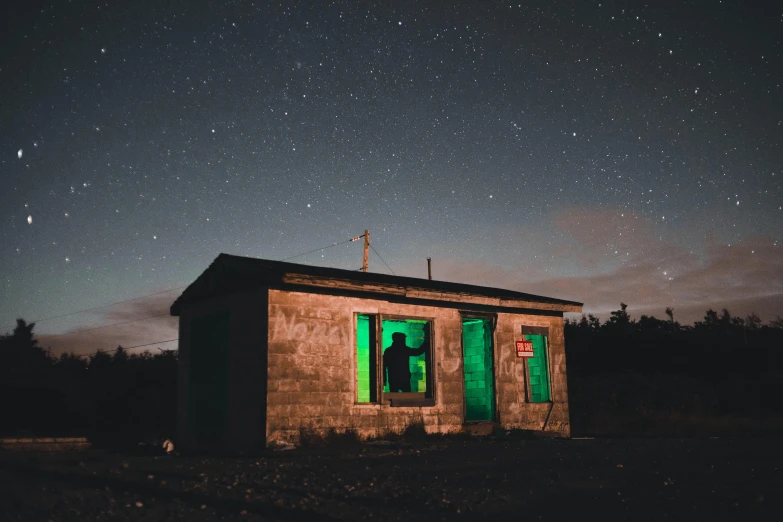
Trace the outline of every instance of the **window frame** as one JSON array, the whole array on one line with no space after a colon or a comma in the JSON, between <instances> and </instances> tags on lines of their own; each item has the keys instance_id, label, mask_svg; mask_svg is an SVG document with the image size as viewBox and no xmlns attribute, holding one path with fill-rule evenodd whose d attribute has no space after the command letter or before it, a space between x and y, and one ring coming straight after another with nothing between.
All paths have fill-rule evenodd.
<instances>
[{"instance_id":1,"label":"window frame","mask_svg":"<svg viewBox=\"0 0 783 522\"><path fill-rule=\"evenodd\" d=\"M532 389L530 375L530 368L527 357L523 359L525 382L525 402L531 404L546 404L554 402L553 399L552 373L550 352L549 345L549 326L538 326L521 324L520 331L524 341L525 335L542 335L544 338L544 345L547 376L548 393L549 397L547 401L532 401Z\"/></svg>"},{"instance_id":2,"label":"window frame","mask_svg":"<svg viewBox=\"0 0 783 522\"><path fill-rule=\"evenodd\" d=\"M417 316L409 314L384 314L377 312L354 312L354 344L352 348L354 365L353 377L356 388L354 392L354 404L360 406L415 407L436 407L436 376L434 360L436 352L435 341L436 321L434 317ZM426 380L428 385L427 392L384 392L383 341L383 321L405 321L407 320L420 321L426 321L430 338L429 348L425 353L425 360L429 363L426 368ZM374 371L375 379L375 388L370 395L375 397L375 401L365 402L359 402L358 376L359 368L357 347L359 341L357 333L359 316L369 316L375 318L375 367Z\"/></svg>"},{"instance_id":3,"label":"window frame","mask_svg":"<svg viewBox=\"0 0 783 522\"><path fill-rule=\"evenodd\" d=\"M355 388L353 394L354 406L374 406L380 404L378 397L378 389L377 382L380 375L378 371L377 356L378 335L380 331L379 313L375 312L354 312L352 357L353 367L353 380ZM375 385L373 389L373 378L370 379L370 400L362 403L359 399L359 371L358 348L359 339L358 334L359 316L367 316L371 318L371 323L369 327L369 352L376 354L375 369L369 368L370 373L375 375ZM375 338L375 346L371 346L373 337ZM373 323L374 321L375 331L373 336Z\"/></svg>"}]
</instances>

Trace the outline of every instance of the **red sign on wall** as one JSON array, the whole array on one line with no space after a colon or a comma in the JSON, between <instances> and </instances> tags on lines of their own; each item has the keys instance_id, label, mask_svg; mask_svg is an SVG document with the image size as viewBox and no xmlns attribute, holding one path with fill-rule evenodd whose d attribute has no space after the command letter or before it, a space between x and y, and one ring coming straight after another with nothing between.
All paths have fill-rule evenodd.
<instances>
[{"instance_id":1,"label":"red sign on wall","mask_svg":"<svg viewBox=\"0 0 783 522\"><path fill-rule=\"evenodd\" d=\"M533 341L528 341L516 340L516 353L518 358L533 357Z\"/></svg>"}]
</instances>

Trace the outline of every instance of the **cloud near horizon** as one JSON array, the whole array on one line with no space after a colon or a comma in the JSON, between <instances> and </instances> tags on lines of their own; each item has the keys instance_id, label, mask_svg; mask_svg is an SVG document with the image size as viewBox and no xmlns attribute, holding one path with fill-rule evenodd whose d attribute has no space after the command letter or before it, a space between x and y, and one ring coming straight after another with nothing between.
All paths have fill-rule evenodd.
<instances>
[{"instance_id":1,"label":"cloud near horizon","mask_svg":"<svg viewBox=\"0 0 783 522\"><path fill-rule=\"evenodd\" d=\"M439 262L439 279L515 289L519 291L584 302L584 312L602 315L619 308L621 302L628 304L630 312L637 316L643 314L663 316L666 306L674 307L676 319L686 324L701 319L707 309L728 309L735 315L745 315L754 312L766 321L783 315L783 254L771 238L763 236L748 237L730 245L710 240L687 248L663 239L652 222L636 215L619 211L600 211L571 208L558 213L552 220L555 230L562 234L562 240L551 243L536 241L546 247L538 254L552 259L555 266L563 265L566 260L578 266L572 275L549 274L521 264L517 267L504 267L490 261L468 262L452 259Z\"/></svg>"},{"instance_id":2,"label":"cloud near horizon","mask_svg":"<svg viewBox=\"0 0 783 522\"><path fill-rule=\"evenodd\" d=\"M703 318L706 309L727 309L734 315L745 316L753 311L766 322L783 314L783 254L771 238L764 236L747 237L730 245L708 240L687 247L664 239L655 223L632 213L616 210L593 210L570 208L551 216L551 228L499 228L488 241L518 248L525 258L536 258L535 262L502 263L491 258L478 261L447 257L435 259L435 279L512 289L524 292L583 302L585 312L605 317L623 302L629 305L629 312L637 318L642 314L664 317L665 307L674 307L676 320L686 325ZM160 295L111 307L97 326L130 321L144 317L159 316L131 323L86 331L67 331L60 335L40 337L40 344L57 354L67 352L82 354L177 338L179 318L167 316L176 294ZM134 351L177 348L175 342L140 348ZM421 275L418 264L397 272Z\"/></svg>"},{"instance_id":3,"label":"cloud near horizon","mask_svg":"<svg viewBox=\"0 0 783 522\"><path fill-rule=\"evenodd\" d=\"M106 311L94 327L84 327L68 330L61 334L49 335L42 334L37 336L40 346L51 349L53 355L59 355L63 353L72 353L81 355L94 353L99 350L108 351L114 350L119 346L127 347L178 338L178 318L168 315L170 306L177 294L166 293L113 306ZM177 347L177 342L167 342L134 349L130 353L139 353L145 350L154 351L158 349L173 349Z\"/></svg>"}]
</instances>

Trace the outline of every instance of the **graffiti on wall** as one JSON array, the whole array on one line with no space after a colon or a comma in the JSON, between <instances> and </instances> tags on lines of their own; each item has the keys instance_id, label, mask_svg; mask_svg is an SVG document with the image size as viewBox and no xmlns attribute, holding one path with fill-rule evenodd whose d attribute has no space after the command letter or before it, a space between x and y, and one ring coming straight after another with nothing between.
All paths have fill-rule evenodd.
<instances>
[{"instance_id":1,"label":"graffiti on wall","mask_svg":"<svg viewBox=\"0 0 783 522\"><path fill-rule=\"evenodd\" d=\"M552 421L547 424L546 429L548 431L559 432L564 433L570 431L570 425L568 421L562 421Z\"/></svg>"},{"instance_id":2,"label":"graffiti on wall","mask_svg":"<svg viewBox=\"0 0 783 522\"><path fill-rule=\"evenodd\" d=\"M511 378L515 377L515 366L518 364L515 359L511 359L505 358L499 362L498 373L499 378Z\"/></svg>"},{"instance_id":3,"label":"graffiti on wall","mask_svg":"<svg viewBox=\"0 0 783 522\"><path fill-rule=\"evenodd\" d=\"M444 357L439 364L442 372L446 374L453 374L461 371L461 341L451 341L448 345L446 352L448 354L458 354L458 356Z\"/></svg>"},{"instance_id":4,"label":"graffiti on wall","mask_svg":"<svg viewBox=\"0 0 783 522\"><path fill-rule=\"evenodd\" d=\"M321 319L302 317L293 312L287 313L278 308L272 320L271 337L272 341L292 341L327 344L344 344L348 337L343 326L335 325L332 321Z\"/></svg>"}]
</instances>

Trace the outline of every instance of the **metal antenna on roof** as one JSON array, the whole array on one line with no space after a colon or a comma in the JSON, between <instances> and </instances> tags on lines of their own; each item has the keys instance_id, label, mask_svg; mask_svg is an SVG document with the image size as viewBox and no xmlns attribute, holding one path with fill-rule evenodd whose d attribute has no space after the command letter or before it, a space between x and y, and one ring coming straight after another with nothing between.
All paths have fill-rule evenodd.
<instances>
[{"instance_id":1,"label":"metal antenna on roof","mask_svg":"<svg viewBox=\"0 0 783 522\"><path fill-rule=\"evenodd\" d=\"M428 271L428 279L431 280L432 280L431 260L431 257L427 257Z\"/></svg>"}]
</instances>

